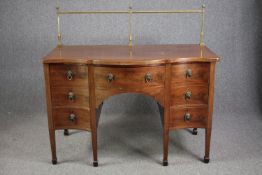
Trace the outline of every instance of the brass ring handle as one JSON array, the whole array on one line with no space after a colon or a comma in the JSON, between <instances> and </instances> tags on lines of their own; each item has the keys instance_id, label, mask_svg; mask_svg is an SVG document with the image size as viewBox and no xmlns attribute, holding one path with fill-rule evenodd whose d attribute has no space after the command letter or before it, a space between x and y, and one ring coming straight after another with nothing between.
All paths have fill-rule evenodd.
<instances>
[{"instance_id":1,"label":"brass ring handle","mask_svg":"<svg viewBox=\"0 0 262 175\"><path fill-rule=\"evenodd\" d=\"M68 99L71 101L75 100L75 94L74 93L70 91L68 94Z\"/></svg>"},{"instance_id":2,"label":"brass ring handle","mask_svg":"<svg viewBox=\"0 0 262 175\"><path fill-rule=\"evenodd\" d=\"M73 72L70 70L68 70L66 75L68 80L72 80L73 78Z\"/></svg>"},{"instance_id":3,"label":"brass ring handle","mask_svg":"<svg viewBox=\"0 0 262 175\"><path fill-rule=\"evenodd\" d=\"M192 92L191 91L187 91L185 94L185 98L186 100L190 100L192 97Z\"/></svg>"},{"instance_id":4,"label":"brass ring handle","mask_svg":"<svg viewBox=\"0 0 262 175\"><path fill-rule=\"evenodd\" d=\"M77 117L76 116L76 115L72 113L68 116L68 120L72 122L75 122Z\"/></svg>"},{"instance_id":5,"label":"brass ring handle","mask_svg":"<svg viewBox=\"0 0 262 175\"><path fill-rule=\"evenodd\" d=\"M146 73L144 79L145 77L145 82L147 83L152 81L153 79L152 75L150 73Z\"/></svg>"},{"instance_id":6,"label":"brass ring handle","mask_svg":"<svg viewBox=\"0 0 262 175\"><path fill-rule=\"evenodd\" d=\"M192 73L193 73L191 69L187 69L186 72L186 78L191 78L192 77Z\"/></svg>"},{"instance_id":7,"label":"brass ring handle","mask_svg":"<svg viewBox=\"0 0 262 175\"><path fill-rule=\"evenodd\" d=\"M185 121L190 121L192 117L191 117L190 113L186 112L188 113L185 113L184 118Z\"/></svg>"},{"instance_id":8,"label":"brass ring handle","mask_svg":"<svg viewBox=\"0 0 262 175\"><path fill-rule=\"evenodd\" d=\"M107 79L110 84L114 79L114 75L111 73L110 72L107 76Z\"/></svg>"}]
</instances>

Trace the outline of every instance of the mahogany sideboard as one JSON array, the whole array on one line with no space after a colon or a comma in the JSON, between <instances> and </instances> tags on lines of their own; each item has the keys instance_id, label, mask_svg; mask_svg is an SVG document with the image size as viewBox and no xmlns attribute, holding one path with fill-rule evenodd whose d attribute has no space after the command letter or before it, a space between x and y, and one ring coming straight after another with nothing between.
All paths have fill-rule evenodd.
<instances>
[{"instance_id":1,"label":"mahogany sideboard","mask_svg":"<svg viewBox=\"0 0 262 175\"><path fill-rule=\"evenodd\" d=\"M193 134L197 134L197 128L201 128L205 129L205 149L204 162L208 164L210 157L210 145L212 125L213 102L214 94L215 70L215 64L219 61L219 57L207 47L195 44L187 45L139 45L135 46L115 45L59 46L57 47L43 59L49 131L53 164L57 164L55 130L64 130L64 134L68 136L68 129L76 129L90 131L92 136L93 160L93 166L98 166L97 151L97 129L98 123L97 119L104 100L111 96L121 93L138 93L150 96L158 103L163 120L163 165L168 166L168 153L169 131L185 128L193 128Z\"/></svg>"}]
</instances>

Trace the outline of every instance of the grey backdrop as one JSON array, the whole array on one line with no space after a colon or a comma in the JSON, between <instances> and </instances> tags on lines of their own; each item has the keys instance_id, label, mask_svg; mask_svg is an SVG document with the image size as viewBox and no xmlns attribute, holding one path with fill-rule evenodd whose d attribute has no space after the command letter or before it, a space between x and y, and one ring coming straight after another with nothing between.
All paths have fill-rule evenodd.
<instances>
[{"instance_id":1,"label":"grey backdrop","mask_svg":"<svg viewBox=\"0 0 262 175\"><path fill-rule=\"evenodd\" d=\"M221 62L217 64L214 112L214 145L213 154L216 161L208 166L198 164L194 158L190 165L198 173L202 174L213 168L218 174L220 166L230 172L248 174L252 172L257 175L261 164L261 141L262 67L262 53L260 45L262 44L262 0L206 0L207 7L205 43L221 57ZM30 169L46 172L50 167L49 162L50 158L43 79L42 58L56 46L56 23L55 10L56 2L52 0L0 0L0 120L1 141L0 146L0 174L7 174L11 171L15 175L22 169L13 167L21 165L25 175L30 173ZM157 160L161 160L161 127L155 120L157 131L156 138L147 121L153 120L150 116L158 115L155 103L149 98L136 95L120 95L106 101L105 107L102 115L102 126L99 137L99 147L101 154L102 162L108 160L103 152L109 152L113 150L114 155L122 156L122 152L129 150L125 145L132 145L131 140L125 140L131 143L115 146L127 137L134 139L135 146L141 144L140 139L136 140L132 125L136 118L132 119L130 126L125 120L125 116L145 116L143 125L149 125L148 129L135 129L134 131L143 135L142 140L152 138L145 143L156 145ZM89 16L68 16L62 17L62 34L64 44L127 44L128 40L127 15L91 15ZM142 15L134 17L134 44L197 43L199 39L199 17L191 14L186 15L179 14L175 15ZM101 9L125 9L128 5L128 0L73 0L67 1L63 0L63 9ZM196 8L200 6L199 1L191 0L133 0L134 9L175 9ZM64 146L60 146L59 160L79 160L75 155L80 155L80 160L86 160L85 151L82 144L87 144L80 135L68 138L76 144L74 148L75 152L72 156L70 150L73 146L59 137ZM170 150L177 150L176 155L184 147L188 147L174 162L182 161L180 165L168 168L165 172L172 174L174 167L183 172L185 161L183 156L187 156L192 144L185 144L186 139L193 139L178 132L175 137L175 146ZM152 150L146 147L135 147L135 151L130 153L139 158L143 153ZM64 168L79 165L66 163L55 169L49 170L54 173L58 172ZM245 159L251 156L255 157L248 165L252 171L245 170ZM140 168L141 171L153 170L160 168L153 163L147 168ZM197 141L195 136L193 140L195 144L194 149L196 153L203 140ZM83 172L87 171L86 164L82 168ZM117 134L122 137L115 141ZM116 148L109 151L104 151L113 147ZM89 154L91 146L88 141ZM108 121L112 121L107 125L103 125ZM111 125L119 128L111 129ZM202 154L192 157L202 157ZM146 165L150 158L144 161ZM103 173L103 168L97 171ZM141 126L136 122L135 127ZM105 171L113 172L109 168ZM111 164L114 160L108 159ZM127 127L121 130L121 126ZM89 155L88 160L93 159ZM67 173L72 172L69 168ZM129 158L120 160L125 161Z\"/></svg>"}]
</instances>

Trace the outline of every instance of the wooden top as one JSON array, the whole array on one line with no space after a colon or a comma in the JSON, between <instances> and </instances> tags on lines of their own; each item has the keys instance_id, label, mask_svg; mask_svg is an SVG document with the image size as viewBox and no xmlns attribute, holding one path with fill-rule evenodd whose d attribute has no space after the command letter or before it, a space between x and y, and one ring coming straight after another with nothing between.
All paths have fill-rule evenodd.
<instances>
[{"instance_id":1,"label":"wooden top","mask_svg":"<svg viewBox=\"0 0 262 175\"><path fill-rule=\"evenodd\" d=\"M201 46L197 44L179 44L175 45L136 45L131 47L124 45L93 45L71 46L63 46L57 47L50 53L44 58L43 63L63 63L67 64L74 63L84 64L105 65L152 65L169 63L184 62L211 62L218 61L219 57L214 53L206 46Z\"/></svg>"}]
</instances>

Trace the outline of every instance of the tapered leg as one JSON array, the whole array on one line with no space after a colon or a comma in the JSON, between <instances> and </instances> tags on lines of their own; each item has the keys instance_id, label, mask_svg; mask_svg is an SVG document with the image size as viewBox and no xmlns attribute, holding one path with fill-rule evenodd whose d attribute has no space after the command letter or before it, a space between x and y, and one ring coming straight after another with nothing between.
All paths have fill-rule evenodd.
<instances>
[{"instance_id":1,"label":"tapered leg","mask_svg":"<svg viewBox=\"0 0 262 175\"><path fill-rule=\"evenodd\" d=\"M52 164L57 164L56 149L55 134L55 130L51 129L49 130L50 142L51 146L52 158Z\"/></svg>"},{"instance_id":2,"label":"tapered leg","mask_svg":"<svg viewBox=\"0 0 262 175\"><path fill-rule=\"evenodd\" d=\"M195 135L197 135L198 131L197 132L197 128L193 128L192 134Z\"/></svg>"},{"instance_id":3,"label":"tapered leg","mask_svg":"<svg viewBox=\"0 0 262 175\"><path fill-rule=\"evenodd\" d=\"M64 130L64 135L67 136L69 136L69 130L67 129Z\"/></svg>"},{"instance_id":4,"label":"tapered leg","mask_svg":"<svg viewBox=\"0 0 262 175\"><path fill-rule=\"evenodd\" d=\"M89 85L90 83L89 89L90 99L89 97L90 108L91 126L92 143L93 155L93 166L96 167L98 166L97 153L97 127L96 110L96 99L95 94L94 71L94 67L92 66L91 65L88 69L89 77L88 75L89 81Z\"/></svg>"},{"instance_id":5,"label":"tapered leg","mask_svg":"<svg viewBox=\"0 0 262 175\"><path fill-rule=\"evenodd\" d=\"M163 166L168 166L168 152L169 138L169 131L168 129L164 129L163 136Z\"/></svg>"},{"instance_id":6,"label":"tapered leg","mask_svg":"<svg viewBox=\"0 0 262 175\"><path fill-rule=\"evenodd\" d=\"M209 163L210 157L210 149L211 135L211 128L206 128L205 131L205 150L204 163Z\"/></svg>"}]
</instances>

